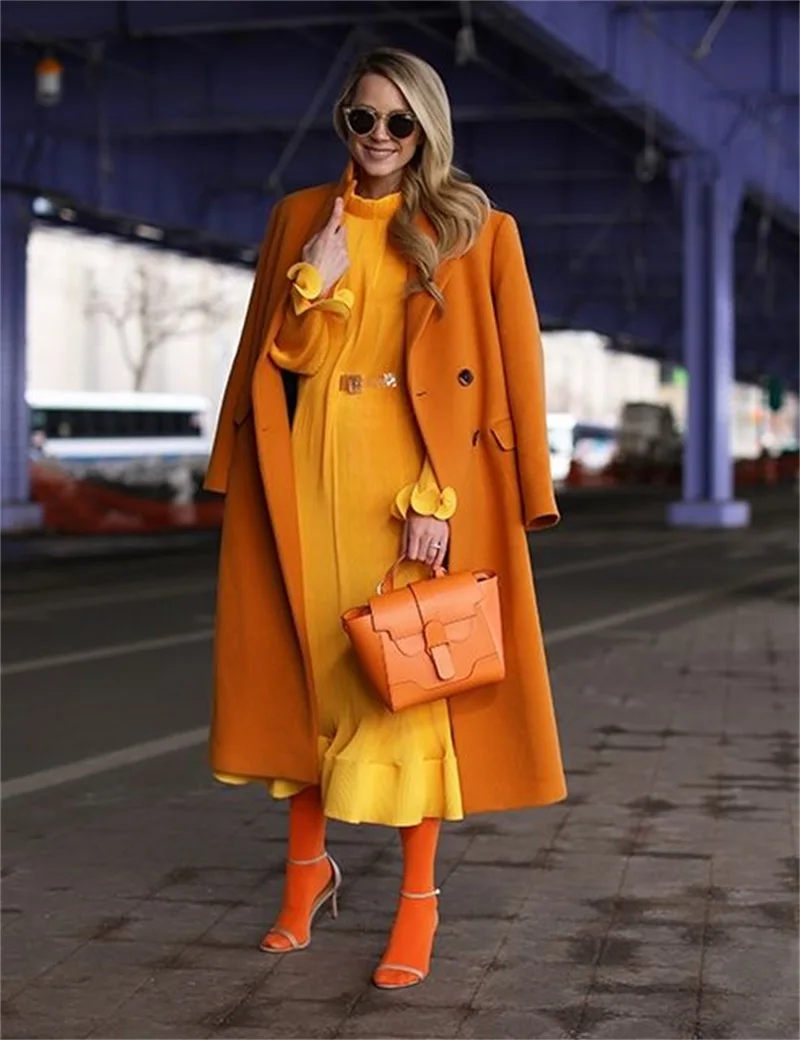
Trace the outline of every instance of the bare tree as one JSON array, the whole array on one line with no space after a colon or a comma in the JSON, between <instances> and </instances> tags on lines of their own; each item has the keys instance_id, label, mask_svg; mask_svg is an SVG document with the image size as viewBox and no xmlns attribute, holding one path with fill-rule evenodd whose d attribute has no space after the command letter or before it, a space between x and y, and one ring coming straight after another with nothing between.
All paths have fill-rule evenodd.
<instances>
[{"instance_id":1,"label":"bare tree","mask_svg":"<svg viewBox=\"0 0 800 1040\"><path fill-rule=\"evenodd\" d=\"M133 389L139 392L143 387L153 356L169 341L198 335L228 315L228 304L222 293L205 296L179 289L172 280L153 264L141 259L134 267L118 300L99 291L94 277L90 278L86 307L86 316L101 316L109 321L116 333L125 363L132 377Z\"/></svg>"}]
</instances>

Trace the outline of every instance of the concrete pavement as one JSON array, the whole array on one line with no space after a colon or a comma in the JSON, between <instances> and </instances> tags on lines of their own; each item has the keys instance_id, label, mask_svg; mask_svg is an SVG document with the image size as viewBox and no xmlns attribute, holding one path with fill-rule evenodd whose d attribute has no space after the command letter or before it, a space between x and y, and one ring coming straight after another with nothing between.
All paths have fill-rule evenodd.
<instances>
[{"instance_id":1,"label":"concrete pavement","mask_svg":"<svg viewBox=\"0 0 800 1040\"><path fill-rule=\"evenodd\" d=\"M209 781L200 745L5 799L2 899L3 1035L7 1037L597 1037L797 1037L797 591L784 524L732 541L712 540L691 553L678 542L663 564L700 582L667 590L674 599L714 586L718 593L648 615L625 585L631 616L583 636L566 637L552 647L553 679L570 783L569 802L543 810L475 817L445 830L439 864L442 920L431 978L420 988L395 994L376 992L368 980L390 927L401 860L394 835L380 828L331 827L330 844L346 875L340 918L320 920L309 951L280 958L260 954L256 944L277 910L286 815L258 789L227 790ZM117 713L143 738L154 736L136 716L126 656L10 677L4 685L12 724L3 737L19 745L5 776L18 779L26 760L50 768L117 745ZM634 557L626 564L592 565L593 532L587 529L543 561L542 597L547 629L565 631L557 588L589 605L587 619L625 614L612 589L622 571L653 571L661 557ZM70 602L104 593L62 588L5 603L4 660L32 661L38 630L40 654L115 638L107 616L81 641L79 629L48 642ZM184 687L196 679L192 647L177 647L138 667L153 681L166 674L157 697L196 703ZM655 548L645 529L619 519L628 541L613 551L630 554ZM167 706L160 718L165 730L197 722L191 711ZM135 591L117 609L138 620ZM156 710L145 689L140 696L149 716ZM36 745L36 729L47 732L47 748ZM25 727L27 697L37 712ZM108 615L114 606L80 607ZM17 638L7 658L8 630ZM198 592L185 592L193 610Z\"/></svg>"}]
</instances>

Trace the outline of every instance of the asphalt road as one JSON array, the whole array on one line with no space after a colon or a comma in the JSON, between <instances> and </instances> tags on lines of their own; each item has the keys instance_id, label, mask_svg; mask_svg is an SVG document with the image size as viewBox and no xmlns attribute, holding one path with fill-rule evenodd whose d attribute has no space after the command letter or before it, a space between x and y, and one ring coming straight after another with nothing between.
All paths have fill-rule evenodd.
<instances>
[{"instance_id":1,"label":"asphalt road","mask_svg":"<svg viewBox=\"0 0 800 1040\"><path fill-rule=\"evenodd\" d=\"M24 565L4 572L2 603L2 679L3 685L2 780L32 779L37 790L114 767L115 760L96 761L97 757L120 751L123 761L145 761L158 755L151 742L167 739L167 746L193 746L203 741L200 731L208 720L216 547L210 542L156 555ZM751 584L790 591L797 581L797 490L784 490L759 497L755 504L755 523L749 530L736 532L670 531L664 525L662 495L564 499L564 521L558 529L532 536L531 545L541 613L550 659L555 664L596 653L599 645L638 640L652 631L710 611Z\"/></svg>"}]
</instances>

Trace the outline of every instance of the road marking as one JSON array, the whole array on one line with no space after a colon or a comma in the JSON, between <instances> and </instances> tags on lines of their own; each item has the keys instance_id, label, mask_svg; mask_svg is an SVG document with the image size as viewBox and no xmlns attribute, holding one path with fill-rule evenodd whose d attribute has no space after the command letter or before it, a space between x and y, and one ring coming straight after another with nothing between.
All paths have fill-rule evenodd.
<instances>
[{"instance_id":1,"label":"road marking","mask_svg":"<svg viewBox=\"0 0 800 1040\"><path fill-rule=\"evenodd\" d=\"M74 763L40 771L2 783L2 799L40 791L121 767L139 763L166 754L204 744L208 737L208 728L204 726L132 746L116 751L87 758Z\"/></svg>"},{"instance_id":2,"label":"road marking","mask_svg":"<svg viewBox=\"0 0 800 1040\"><path fill-rule=\"evenodd\" d=\"M44 790L124 766L143 762L162 755L200 745L207 741L208 727L200 727L61 766L12 779L2 784L2 799ZM544 638L547 647L629 622L724 597L735 591L768 581L796 574L796 566L786 565L761 572L720 586L659 601L583 623L555 630ZM206 636L202 633L193 633L194 642Z\"/></svg>"},{"instance_id":3,"label":"road marking","mask_svg":"<svg viewBox=\"0 0 800 1040\"><path fill-rule=\"evenodd\" d=\"M545 636L545 643L547 647L599 631L670 611L718 599L738 590L767 581L786 577L797 572L795 565L786 565L754 574L748 578L743 578L731 583L673 597L600 618L559 629Z\"/></svg>"},{"instance_id":4,"label":"road marking","mask_svg":"<svg viewBox=\"0 0 800 1040\"><path fill-rule=\"evenodd\" d=\"M212 627L180 634L106 646L12 663L0 666L0 675L5 676L29 673L47 669L145 652L205 641L213 635Z\"/></svg>"},{"instance_id":5,"label":"road marking","mask_svg":"<svg viewBox=\"0 0 800 1040\"><path fill-rule=\"evenodd\" d=\"M149 600L213 590L216 583L212 580L203 580L164 586L151 585L146 588L86 595L67 599L61 598L37 603L33 602L2 610L0 617L3 621L32 617L81 608Z\"/></svg>"},{"instance_id":6,"label":"road marking","mask_svg":"<svg viewBox=\"0 0 800 1040\"><path fill-rule=\"evenodd\" d=\"M213 628L205 628L196 632L96 648L13 663L0 667L0 675L5 676L30 673L51 668L149 651L200 641L209 637L213 632ZM535 572L537 577L552 577L629 562L668 554L701 542L703 538L693 538L667 546L652 547L609 556L542 568ZM153 590L153 595L158 595L157 590Z\"/></svg>"},{"instance_id":7,"label":"road marking","mask_svg":"<svg viewBox=\"0 0 800 1040\"><path fill-rule=\"evenodd\" d=\"M613 565L675 553L687 548L706 543L709 539L700 536L691 538L687 538L665 545L634 550L622 553L607 556L538 568L534 564L534 574L536 578L558 576L573 573L580 573L587 570L598 569Z\"/></svg>"},{"instance_id":8,"label":"road marking","mask_svg":"<svg viewBox=\"0 0 800 1040\"><path fill-rule=\"evenodd\" d=\"M90 607L145 601L214 590L216 583L212 579L165 586L152 586L127 592L119 591L25 604L3 610L0 614L0 618L4 621L29 619L46 621L48 616L54 613ZM706 539L699 537L683 539L679 542L629 551L624 553L544 567L534 569L537 577L556 576L611 566L615 564L665 555L693 545L699 544Z\"/></svg>"}]
</instances>

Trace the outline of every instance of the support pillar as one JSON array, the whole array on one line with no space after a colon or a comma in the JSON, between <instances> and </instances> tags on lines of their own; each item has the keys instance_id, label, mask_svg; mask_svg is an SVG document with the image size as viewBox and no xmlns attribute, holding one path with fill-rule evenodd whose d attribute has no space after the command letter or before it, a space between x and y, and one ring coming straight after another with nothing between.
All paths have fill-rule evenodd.
<instances>
[{"instance_id":1,"label":"support pillar","mask_svg":"<svg viewBox=\"0 0 800 1040\"><path fill-rule=\"evenodd\" d=\"M742 195L739 183L715 168L706 158L693 156L681 160L676 170L682 201L683 245L683 340L684 364L688 372L688 411L683 470L683 500L669 505L668 520L671 525L714 528L743 527L750 523L750 503L733 499L733 477L731 401L735 375L735 309L734 305L735 235Z\"/></svg>"},{"instance_id":2,"label":"support pillar","mask_svg":"<svg viewBox=\"0 0 800 1040\"><path fill-rule=\"evenodd\" d=\"M3 532L34 529L41 525L41 509L30 501L28 412L25 400L26 382L26 309L27 245L30 221L26 199L3 192L0 213L2 236L0 243L0 367L2 375L0 382L0 527Z\"/></svg>"}]
</instances>

